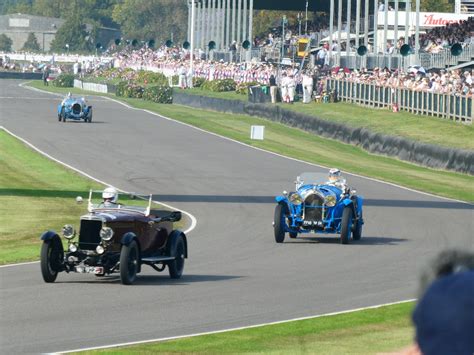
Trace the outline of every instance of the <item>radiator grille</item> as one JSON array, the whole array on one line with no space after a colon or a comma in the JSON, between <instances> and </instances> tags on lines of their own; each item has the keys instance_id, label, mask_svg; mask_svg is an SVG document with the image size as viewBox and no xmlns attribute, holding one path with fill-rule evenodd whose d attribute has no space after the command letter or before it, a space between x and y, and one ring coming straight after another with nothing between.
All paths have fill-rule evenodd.
<instances>
[{"instance_id":1,"label":"radiator grille","mask_svg":"<svg viewBox=\"0 0 474 355\"><path fill-rule=\"evenodd\" d=\"M94 250L101 241L100 234L99 234L102 227L102 222L95 220L82 220L81 222L79 238L79 248L83 250Z\"/></svg>"},{"instance_id":2,"label":"radiator grille","mask_svg":"<svg viewBox=\"0 0 474 355\"><path fill-rule=\"evenodd\" d=\"M72 110L74 114L80 114L81 112L81 105L77 103L76 103L72 106Z\"/></svg>"},{"instance_id":3,"label":"radiator grille","mask_svg":"<svg viewBox=\"0 0 474 355\"><path fill-rule=\"evenodd\" d=\"M323 207L324 199L320 196L316 194L311 194L305 199L304 208L305 213L304 218L306 220L315 221L319 221L323 219Z\"/></svg>"}]
</instances>

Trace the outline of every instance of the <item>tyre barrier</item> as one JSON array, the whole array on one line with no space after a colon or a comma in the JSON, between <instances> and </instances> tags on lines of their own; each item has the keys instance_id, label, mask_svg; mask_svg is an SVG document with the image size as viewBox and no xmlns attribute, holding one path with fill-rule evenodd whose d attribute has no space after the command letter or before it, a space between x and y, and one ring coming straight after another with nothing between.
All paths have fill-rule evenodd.
<instances>
[{"instance_id":1,"label":"tyre barrier","mask_svg":"<svg viewBox=\"0 0 474 355\"><path fill-rule=\"evenodd\" d=\"M411 140L406 138L375 133L362 127L350 127L343 124L332 122L313 116L303 114L272 105L250 103L238 100L221 99L183 93L173 92L173 104L233 114L245 114L267 119L306 131L324 137L334 139L346 143L358 146L371 153L379 154L397 158L431 168L450 170L467 174L474 175L474 151L445 147Z\"/></svg>"},{"instance_id":2,"label":"tyre barrier","mask_svg":"<svg viewBox=\"0 0 474 355\"><path fill-rule=\"evenodd\" d=\"M35 80L41 80L42 78L42 73L22 72L16 72L0 71L0 79L14 79Z\"/></svg>"}]
</instances>

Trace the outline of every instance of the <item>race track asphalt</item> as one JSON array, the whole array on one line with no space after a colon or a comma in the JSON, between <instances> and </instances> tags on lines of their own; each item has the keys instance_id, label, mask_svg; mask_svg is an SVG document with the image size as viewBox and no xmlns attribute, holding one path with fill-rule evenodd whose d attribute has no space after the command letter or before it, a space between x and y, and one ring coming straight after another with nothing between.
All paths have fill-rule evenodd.
<instances>
[{"instance_id":1,"label":"race track asphalt","mask_svg":"<svg viewBox=\"0 0 474 355\"><path fill-rule=\"evenodd\" d=\"M16 80L0 80L0 125L54 157L123 190L155 194L157 199L194 214L198 226L188 235L189 255L182 278L174 281L146 266L134 286L122 286L117 275L99 279L91 275L60 274L55 284L43 283L38 263L0 268L1 293L0 350L1 354L51 352L211 331L339 311L416 298L419 272L429 259L445 248L473 248L474 212L472 205L430 196L380 182L346 174L349 182L366 199L364 235L361 241L341 246L337 238L305 238L278 244L274 242L272 225L275 195L294 188L293 180L302 171L327 171L321 168L251 148L142 111L130 109L103 98L88 98L95 110L92 124L57 121L55 107L61 98L19 87Z\"/></svg>"}]
</instances>

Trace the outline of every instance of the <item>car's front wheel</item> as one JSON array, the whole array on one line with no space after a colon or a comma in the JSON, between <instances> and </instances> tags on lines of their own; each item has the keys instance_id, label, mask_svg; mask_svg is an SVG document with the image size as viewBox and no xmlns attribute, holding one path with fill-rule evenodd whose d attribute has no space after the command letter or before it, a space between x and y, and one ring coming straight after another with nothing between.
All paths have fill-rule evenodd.
<instances>
[{"instance_id":1,"label":"car's front wheel","mask_svg":"<svg viewBox=\"0 0 474 355\"><path fill-rule=\"evenodd\" d=\"M274 218L274 235L276 243L281 243L284 241L285 235L285 217L287 209L285 205L281 204L279 204L275 207Z\"/></svg>"},{"instance_id":2,"label":"car's front wheel","mask_svg":"<svg viewBox=\"0 0 474 355\"><path fill-rule=\"evenodd\" d=\"M184 267L185 259L185 243L183 238L181 234L179 234L176 241L172 243L169 252L171 257L172 256L176 258L168 263L168 267L170 278L175 279L179 279L182 275Z\"/></svg>"},{"instance_id":3,"label":"car's front wheel","mask_svg":"<svg viewBox=\"0 0 474 355\"><path fill-rule=\"evenodd\" d=\"M350 239L352 224L352 207L350 206L345 206L343 212L341 222L341 230L340 234L341 238L341 244L348 244Z\"/></svg>"},{"instance_id":4,"label":"car's front wheel","mask_svg":"<svg viewBox=\"0 0 474 355\"><path fill-rule=\"evenodd\" d=\"M359 218L358 217L357 221L354 226L354 231L353 229L352 235L354 240L360 240L362 236L362 235L363 215L361 210L361 212Z\"/></svg>"},{"instance_id":5,"label":"car's front wheel","mask_svg":"<svg viewBox=\"0 0 474 355\"><path fill-rule=\"evenodd\" d=\"M51 239L43 241L41 252L41 260L40 262L42 275L45 282L50 283L54 282L56 280L58 273L61 269L64 257L64 252L62 244L60 239L57 235Z\"/></svg>"},{"instance_id":6,"label":"car's front wheel","mask_svg":"<svg viewBox=\"0 0 474 355\"><path fill-rule=\"evenodd\" d=\"M65 108L63 107L61 108L60 117L60 122L62 119L62 122L65 122L66 120Z\"/></svg>"},{"instance_id":7,"label":"car's front wheel","mask_svg":"<svg viewBox=\"0 0 474 355\"><path fill-rule=\"evenodd\" d=\"M136 241L134 240L127 245L122 245L120 256L120 276L122 284L127 285L131 285L136 279L137 274L139 267L139 249Z\"/></svg>"}]
</instances>

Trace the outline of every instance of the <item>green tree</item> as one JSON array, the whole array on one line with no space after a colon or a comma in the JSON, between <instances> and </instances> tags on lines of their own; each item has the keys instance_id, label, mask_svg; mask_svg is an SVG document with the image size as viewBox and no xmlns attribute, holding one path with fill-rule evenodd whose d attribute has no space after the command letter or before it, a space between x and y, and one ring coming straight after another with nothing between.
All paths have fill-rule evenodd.
<instances>
[{"instance_id":1,"label":"green tree","mask_svg":"<svg viewBox=\"0 0 474 355\"><path fill-rule=\"evenodd\" d=\"M57 32L55 37L51 44L51 50L54 52L66 52L66 45L69 45L69 51L89 51L91 48L90 44L88 41L88 35L86 31L86 27L78 14L74 14L66 20Z\"/></svg>"},{"instance_id":2,"label":"green tree","mask_svg":"<svg viewBox=\"0 0 474 355\"><path fill-rule=\"evenodd\" d=\"M11 51L12 47L12 41L8 36L4 34L0 34L0 51L9 52Z\"/></svg>"},{"instance_id":3,"label":"green tree","mask_svg":"<svg viewBox=\"0 0 474 355\"><path fill-rule=\"evenodd\" d=\"M162 44L173 35L173 39L174 43L180 43L187 39L187 21L188 11L186 1L180 0L150 0L146 1L138 0L125 0L115 5L112 15L113 20L120 25L123 35L129 39L135 39L147 41L154 38L158 46Z\"/></svg>"},{"instance_id":4,"label":"green tree","mask_svg":"<svg viewBox=\"0 0 474 355\"><path fill-rule=\"evenodd\" d=\"M30 14L31 12L32 6L32 2L35 0L4 0L0 1L0 14L21 13L25 13Z\"/></svg>"},{"instance_id":5,"label":"green tree","mask_svg":"<svg viewBox=\"0 0 474 355\"><path fill-rule=\"evenodd\" d=\"M35 52L40 51L40 47L36 37L34 33L32 32L30 32L22 48L22 50L26 51Z\"/></svg>"},{"instance_id":6,"label":"green tree","mask_svg":"<svg viewBox=\"0 0 474 355\"><path fill-rule=\"evenodd\" d=\"M421 0L420 3L420 7L421 11L432 12L454 12L454 0ZM413 9L415 9L414 6Z\"/></svg>"}]
</instances>

